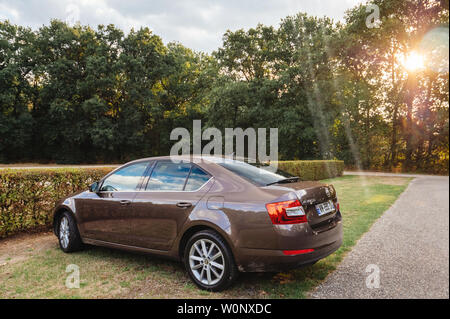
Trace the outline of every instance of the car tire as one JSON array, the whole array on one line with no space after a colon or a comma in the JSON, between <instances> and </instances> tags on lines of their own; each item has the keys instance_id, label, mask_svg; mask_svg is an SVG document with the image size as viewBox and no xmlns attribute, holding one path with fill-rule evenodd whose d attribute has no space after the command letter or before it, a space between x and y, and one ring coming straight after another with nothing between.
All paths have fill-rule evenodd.
<instances>
[{"instance_id":1,"label":"car tire","mask_svg":"<svg viewBox=\"0 0 450 319\"><path fill-rule=\"evenodd\" d=\"M76 222L73 216L68 212L64 212L60 217L58 221L58 238L60 247L62 251L68 253L80 250L84 247L78 229Z\"/></svg>"},{"instance_id":2,"label":"car tire","mask_svg":"<svg viewBox=\"0 0 450 319\"><path fill-rule=\"evenodd\" d=\"M236 279L238 275L238 271L234 261L233 255L231 250L221 236L215 232L210 230L206 230L195 233L188 241L184 250L184 263L188 273L194 283L200 288L205 290L217 292L225 289L231 285Z\"/></svg>"}]
</instances>

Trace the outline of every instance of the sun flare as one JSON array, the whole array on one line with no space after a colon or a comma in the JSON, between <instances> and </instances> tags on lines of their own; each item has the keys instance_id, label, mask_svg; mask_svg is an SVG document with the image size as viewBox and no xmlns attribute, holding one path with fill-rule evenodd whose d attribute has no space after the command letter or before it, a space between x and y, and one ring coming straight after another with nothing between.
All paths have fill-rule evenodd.
<instances>
[{"instance_id":1,"label":"sun flare","mask_svg":"<svg viewBox=\"0 0 450 319\"><path fill-rule=\"evenodd\" d=\"M410 71L414 71L419 70L424 68L424 57L416 52L413 51L408 54L405 58L402 64L406 69Z\"/></svg>"}]
</instances>

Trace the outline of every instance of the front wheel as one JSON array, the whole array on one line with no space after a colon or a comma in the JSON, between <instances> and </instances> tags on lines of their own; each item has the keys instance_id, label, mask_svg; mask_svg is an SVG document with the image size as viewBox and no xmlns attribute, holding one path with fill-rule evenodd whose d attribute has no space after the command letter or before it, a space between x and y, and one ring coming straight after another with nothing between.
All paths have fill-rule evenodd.
<instances>
[{"instance_id":1,"label":"front wheel","mask_svg":"<svg viewBox=\"0 0 450 319\"><path fill-rule=\"evenodd\" d=\"M79 250L82 248L82 243L80 235L75 220L70 213L64 212L61 216L59 220L58 231L58 236L60 247L63 251L67 253Z\"/></svg>"},{"instance_id":2,"label":"front wheel","mask_svg":"<svg viewBox=\"0 0 450 319\"><path fill-rule=\"evenodd\" d=\"M189 240L186 246L184 254L184 263L191 278L197 286L203 289L211 291L219 291L224 289L231 285L236 278L238 274L231 251L222 238L215 232L207 230L201 231L193 235Z\"/></svg>"}]
</instances>

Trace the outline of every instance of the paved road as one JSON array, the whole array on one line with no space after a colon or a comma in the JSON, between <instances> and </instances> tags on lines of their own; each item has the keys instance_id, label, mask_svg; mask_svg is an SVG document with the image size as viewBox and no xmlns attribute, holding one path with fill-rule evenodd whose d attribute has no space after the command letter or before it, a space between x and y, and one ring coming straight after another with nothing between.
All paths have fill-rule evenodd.
<instances>
[{"instance_id":1,"label":"paved road","mask_svg":"<svg viewBox=\"0 0 450 319\"><path fill-rule=\"evenodd\" d=\"M311 294L311 298L449 298L449 177L417 175L405 191L394 204L371 228L359 241L334 272ZM369 275L372 280L377 268L369 268L367 273L365 268L371 264L377 266L380 272L379 288L367 288L366 281ZM382 173L359 173L370 175L386 175ZM373 287L377 281L371 281Z\"/></svg>"},{"instance_id":2,"label":"paved road","mask_svg":"<svg viewBox=\"0 0 450 319\"><path fill-rule=\"evenodd\" d=\"M441 179L439 178L447 177L448 179L448 176L429 175L423 174L416 174L398 173L380 172L360 171L345 171L344 170L343 175L349 175L370 176L383 176L404 177L410 177L417 178L415 177L422 178L420 177L436 178Z\"/></svg>"}]
</instances>

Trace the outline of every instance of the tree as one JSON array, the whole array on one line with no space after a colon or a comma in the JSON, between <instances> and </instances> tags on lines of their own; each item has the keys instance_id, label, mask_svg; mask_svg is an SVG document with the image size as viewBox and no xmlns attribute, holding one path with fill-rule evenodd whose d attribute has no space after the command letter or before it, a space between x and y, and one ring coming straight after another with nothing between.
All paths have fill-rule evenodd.
<instances>
[{"instance_id":1,"label":"tree","mask_svg":"<svg viewBox=\"0 0 450 319\"><path fill-rule=\"evenodd\" d=\"M30 157L28 150L31 141L33 120L29 112L29 98L32 93L32 88L30 83L33 81L33 75L31 71L33 67L33 53L29 45L34 42L34 35L30 29L11 25L8 21L0 22L0 160L14 161Z\"/></svg>"}]
</instances>

